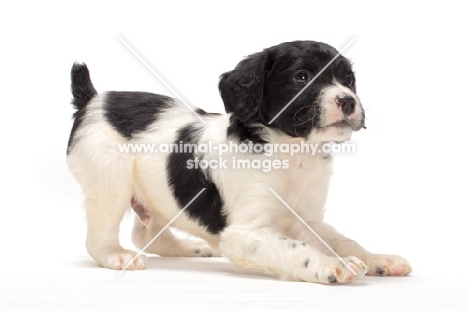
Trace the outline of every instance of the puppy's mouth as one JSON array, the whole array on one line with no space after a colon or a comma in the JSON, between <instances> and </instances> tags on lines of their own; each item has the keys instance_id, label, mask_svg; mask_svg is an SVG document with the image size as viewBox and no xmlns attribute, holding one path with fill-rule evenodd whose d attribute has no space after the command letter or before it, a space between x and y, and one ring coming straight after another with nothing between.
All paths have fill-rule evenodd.
<instances>
[{"instance_id":1,"label":"puppy's mouth","mask_svg":"<svg viewBox=\"0 0 468 311\"><path fill-rule=\"evenodd\" d=\"M352 124L351 120L346 119L343 119L336 121L322 127L320 128L329 128L333 127L340 128L353 128L353 124Z\"/></svg>"},{"instance_id":2,"label":"puppy's mouth","mask_svg":"<svg viewBox=\"0 0 468 311\"><path fill-rule=\"evenodd\" d=\"M346 119L348 118L345 118L341 119L320 127L322 129L337 128L342 129L344 130L349 128L350 129L354 131L358 131L362 128L367 128L362 124L357 124L354 120Z\"/></svg>"}]
</instances>

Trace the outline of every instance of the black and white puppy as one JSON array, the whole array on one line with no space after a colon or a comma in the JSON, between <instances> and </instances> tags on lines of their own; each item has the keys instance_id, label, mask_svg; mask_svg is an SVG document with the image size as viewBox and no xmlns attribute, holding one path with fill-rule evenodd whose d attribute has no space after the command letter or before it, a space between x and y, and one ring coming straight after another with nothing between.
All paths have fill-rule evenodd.
<instances>
[{"instance_id":1,"label":"black and white puppy","mask_svg":"<svg viewBox=\"0 0 468 311\"><path fill-rule=\"evenodd\" d=\"M412 271L409 263L399 256L372 254L322 221L333 159L329 154L302 152L294 154L282 152L266 153L262 148L241 152L235 148L242 145L313 144L320 146L328 142L342 142L350 139L352 133L364 127L364 111L356 93L355 78L350 62L340 54L323 73L317 75L339 52L327 44L310 41L299 41L280 44L248 57L240 62L235 69L222 75L219 84L220 93L225 105L226 115L207 113L200 109L196 110L198 117L179 100L151 93L114 91L98 94L92 84L86 65L75 63L72 69L73 106L77 109L68 146L68 165L85 193L88 229L86 243L88 252L101 266L113 269L143 269L147 267L146 256L140 256L130 264L136 253L121 247L118 240L119 226L123 216L131 205L139 217L135 221L132 239L140 250L184 208L183 212L170 225L202 239L198 240L180 239L165 229L145 251L163 256L209 256L226 255L237 267L256 267L285 280L327 283L347 283L363 275L407 275ZM209 150L189 150L174 152L123 152L122 147L130 144L163 145L203 144L216 146ZM277 115L314 77L315 81L281 113ZM231 148L220 156L218 147L224 144ZM271 169L264 169L266 161L277 163ZM286 207L284 201L294 210L307 226ZM239 160L252 166L236 167ZM260 169L254 165L255 161L262 163ZM325 241L329 248L315 235L313 231Z\"/></svg>"}]
</instances>

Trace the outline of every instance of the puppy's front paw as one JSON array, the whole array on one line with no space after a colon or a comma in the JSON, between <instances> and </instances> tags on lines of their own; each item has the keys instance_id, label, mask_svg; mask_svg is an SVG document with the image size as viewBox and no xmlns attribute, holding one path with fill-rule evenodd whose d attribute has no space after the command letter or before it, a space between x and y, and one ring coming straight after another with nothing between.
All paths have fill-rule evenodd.
<instances>
[{"instance_id":1,"label":"puppy's front paw","mask_svg":"<svg viewBox=\"0 0 468 311\"><path fill-rule=\"evenodd\" d=\"M194 242L193 241L191 247L193 254L194 257L219 257L219 255L217 251L216 251L205 242L203 241L198 241L196 243Z\"/></svg>"},{"instance_id":2,"label":"puppy's front paw","mask_svg":"<svg viewBox=\"0 0 468 311\"><path fill-rule=\"evenodd\" d=\"M374 276L404 276L408 275L412 272L412 268L407 260L399 256L393 255L369 254L365 254L367 255L359 256L366 264L369 268L367 275Z\"/></svg>"},{"instance_id":3,"label":"puppy's front paw","mask_svg":"<svg viewBox=\"0 0 468 311\"><path fill-rule=\"evenodd\" d=\"M146 256L141 255L136 258L137 253L127 250L123 250L116 253L109 254L106 261L107 265L106 267L112 269L117 270L121 270L128 265L127 270L142 270L147 268L147 263Z\"/></svg>"},{"instance_id":4,"label":"puppy's front paw","mask_svg":"<svg viewBox=\"0 0 468 311\"><path fill-rule=\"evenodd\" d=\"M317 282L325 284L343 284L348 283L365 275L367 271L367 267L365 263L359 259L351 256L351 257L342 258L344 263L338 259L333 259L334 263L328 266L320 266L318 270L315 275Z\"/></svg>"}]
</instances>

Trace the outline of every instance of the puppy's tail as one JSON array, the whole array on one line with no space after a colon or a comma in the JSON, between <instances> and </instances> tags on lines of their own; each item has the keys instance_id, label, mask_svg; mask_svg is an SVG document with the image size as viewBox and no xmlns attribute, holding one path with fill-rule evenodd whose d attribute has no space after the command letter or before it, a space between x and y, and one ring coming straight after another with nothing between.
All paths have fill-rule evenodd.
<instances>
[{"instance_id":1,"label":"puppy's tail","mask_svg":"<svg viewBox=\"0 0 468 311\"><path fill-rule=\"evenodd\" d=\"M90 77L89 71L85 63L74 62L71 72L71 90L73 95L73 99L72 104L76 109L80 110L85 107L90 100L97 94L97 92L92 83Z\"/></svg>"}]
</instances>

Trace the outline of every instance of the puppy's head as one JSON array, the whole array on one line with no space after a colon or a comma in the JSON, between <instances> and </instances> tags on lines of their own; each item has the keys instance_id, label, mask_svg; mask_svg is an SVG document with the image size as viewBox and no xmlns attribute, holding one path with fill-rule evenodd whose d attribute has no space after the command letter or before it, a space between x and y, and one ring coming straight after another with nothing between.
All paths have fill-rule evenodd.
<instances>
[{"instance_id":1,"label":"puppy's head","mask_svg":"<svg viewBox=\"0 0 468 311\"><path fill-rule=\"evenodd\" d=\"M266 126L275 128L293 137L301 137L322 141L343 141L350 138L352 131L356 131L364 127L364 112L356 92L355 76L350 63L346 58L340 55L332 62L338 51L327 44L310 41L297 41L285 43L266 49L262 52L249 56L238 64L235 69L222 75L219 84L220 93L225 105L226 112L230 113L239 122L246 124L261 123Z\"/></svg>"}]
</instances>

